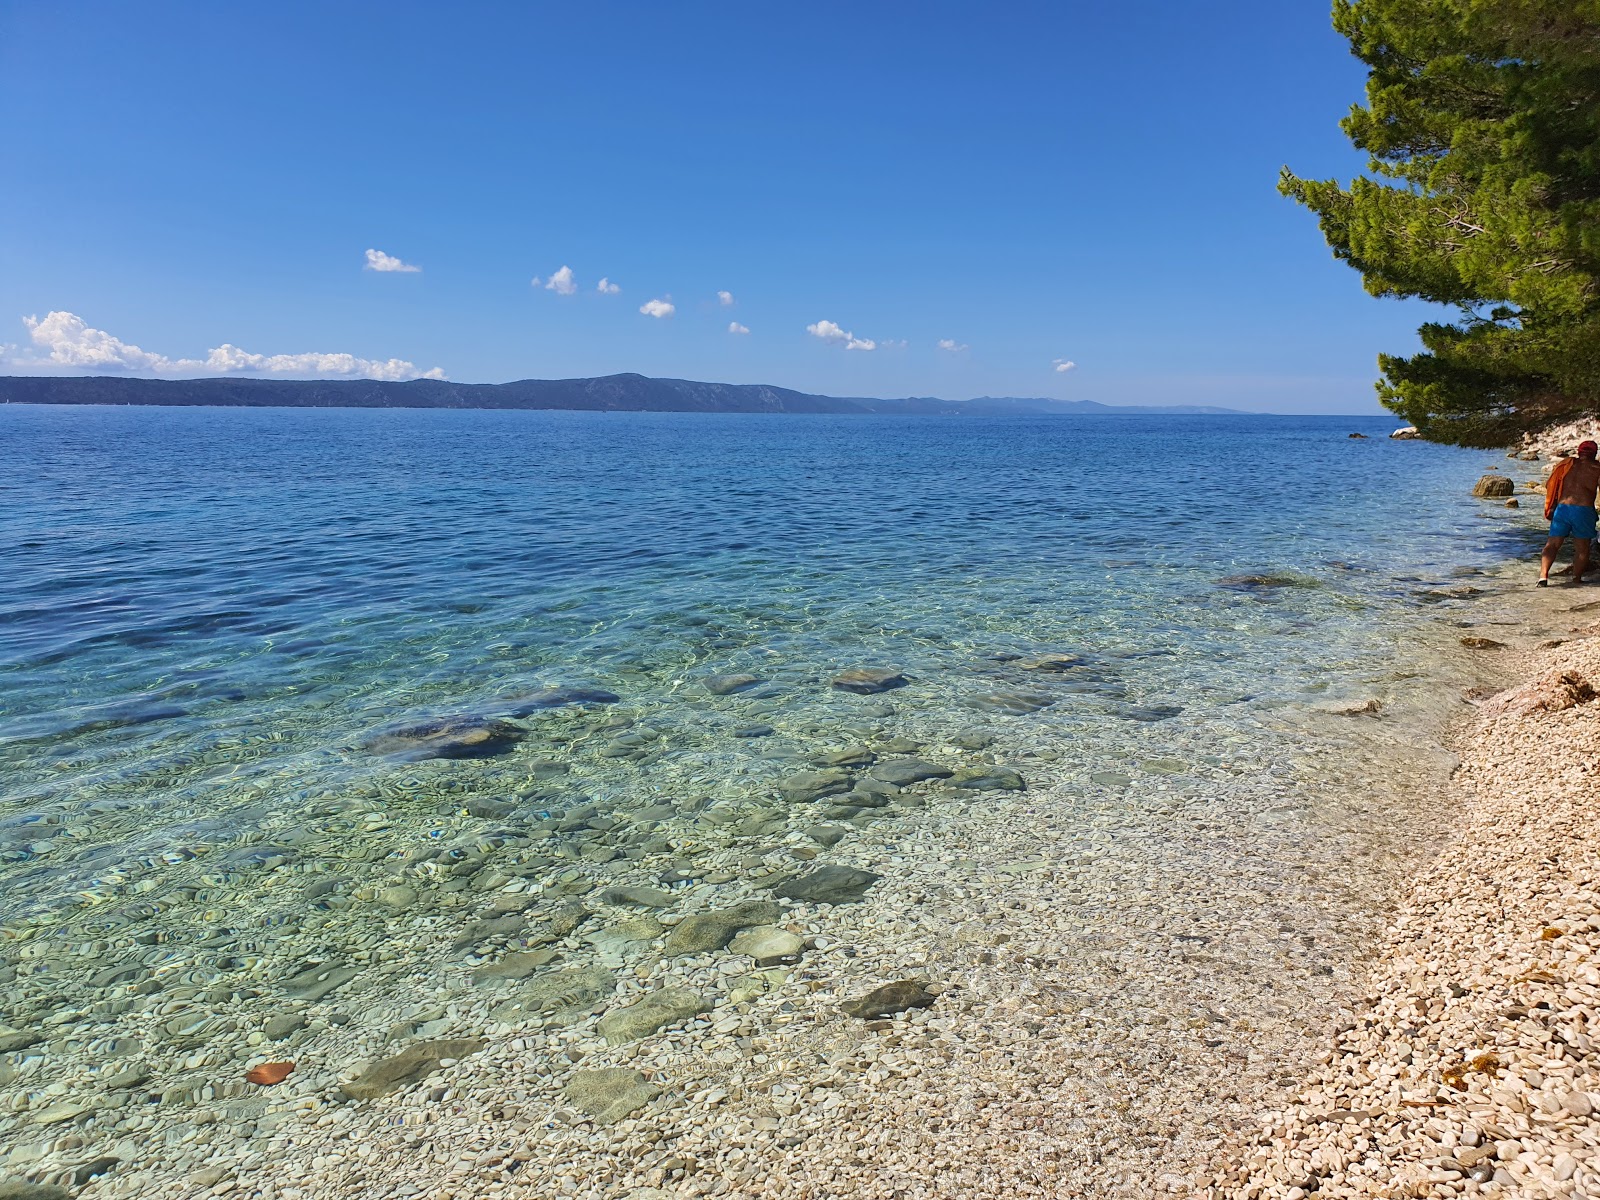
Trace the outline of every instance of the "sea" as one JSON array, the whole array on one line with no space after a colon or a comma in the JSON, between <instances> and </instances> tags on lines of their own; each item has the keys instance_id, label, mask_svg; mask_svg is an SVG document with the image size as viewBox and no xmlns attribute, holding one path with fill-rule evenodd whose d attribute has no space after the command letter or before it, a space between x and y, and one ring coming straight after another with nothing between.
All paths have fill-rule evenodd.
<instances>
[{"instance_id":1,"label":"sea","mask_svg":"<svg viewBox=\"0 0 1600 1200\"><path fill-rule=\"evenodd\" d=\"M503 894L569 906L618 886L755 888L849 854L866 831L964 805L966 838L983 840L982 802L1017 788L1139 807L1142 779L1206 770L1295 759L1307 729L1363 719L1459 674L1479 583L1537 545L1536 511L1471 498L1471 483L1502 456L1387 437L1390 418L1150 414L1000 418L0 405L0 980L0 1090L23 1095L0 1118L74 1102L80 1082L117 1055L155 1096L256 1052L257 1005L351 1009L373 944L417 943L461 976L534 941L493 923ZM392 980L385 1012L457 987L416 973ZM138 1130L129 1108L56 1120ZM875 769L909 762L927 777L875 789ZM1320 761L1295 768L1335 792L1343 767ZM1433 729L1448 721L1455 695L1408 717ZM1071 828L1046 853L1073 854Z\"/></svg>"}]
</instances>

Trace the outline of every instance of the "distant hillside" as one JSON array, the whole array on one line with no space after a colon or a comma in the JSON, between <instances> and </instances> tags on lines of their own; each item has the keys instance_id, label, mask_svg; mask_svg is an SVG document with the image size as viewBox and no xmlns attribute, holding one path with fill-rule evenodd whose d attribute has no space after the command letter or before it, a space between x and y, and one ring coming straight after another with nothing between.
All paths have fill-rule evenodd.
<instances>
[{"instance_id":1,"label":"distant hillside","mask_svg":"<svg viewBox=\"0 0 1600 1200\"><path fill-rule=\"evenodd\" d=\"M947 415L1094 414L1222 414L1235 410L1201 406L1126 407L1042 398L983 397L961 402L928 397L889 399L828 397L757 384L725 384L650 378L632 373L566 380L524 380L502 384L468 384L421 379L404 382L365 380L288 380L249 378L214 378L171 380L124 377L0 376L0 403L188 406L429 408L760 413L868 413Z\"/></svg>"}]
</instances>

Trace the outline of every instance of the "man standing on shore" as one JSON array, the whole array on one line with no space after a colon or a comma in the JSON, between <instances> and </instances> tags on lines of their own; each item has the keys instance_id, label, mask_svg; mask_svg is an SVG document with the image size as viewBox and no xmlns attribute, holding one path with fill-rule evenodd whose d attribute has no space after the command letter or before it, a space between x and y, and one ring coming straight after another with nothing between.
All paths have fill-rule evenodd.
<instances>
[{"instance_id":1,"label":"man standing on shore","mask_svg":"<svg viewBox=\"0 0 1600 1200\"><path fill-rule=\"evenodd\" d=\"M1596 460L1600 449L1594 441L1586 440L1579 445L1576 459L1565 459L1553 469L1546 487L1545 517L1551 521L1549 537L1542 553L1541 574L1537 586L1546 588L1550 571L1565 539L1571 537L1574 543L1574 560L1568 586L1579 586L1590 559L1591 542L1597 532L1596 492L1600 485L1600 466Z\"/></svg>"}]
</instances>

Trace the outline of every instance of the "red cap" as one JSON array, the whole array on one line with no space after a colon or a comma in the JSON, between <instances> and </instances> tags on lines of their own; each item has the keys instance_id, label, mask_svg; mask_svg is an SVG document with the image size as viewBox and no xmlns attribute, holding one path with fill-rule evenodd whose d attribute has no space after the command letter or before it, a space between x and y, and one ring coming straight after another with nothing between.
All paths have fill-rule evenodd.
<instances>
[{"instance_id":1,"label":"red cap","mask_svg":"<svg viewBox=\"0 0 1600 1200\"><path fill-rule=\"evenodd\" d=\"M1600 448L1594 440L1585 440L1579 444L1577 451L1578 457L1594 457L1600 452Z\"/></svg>"}]
</instances>

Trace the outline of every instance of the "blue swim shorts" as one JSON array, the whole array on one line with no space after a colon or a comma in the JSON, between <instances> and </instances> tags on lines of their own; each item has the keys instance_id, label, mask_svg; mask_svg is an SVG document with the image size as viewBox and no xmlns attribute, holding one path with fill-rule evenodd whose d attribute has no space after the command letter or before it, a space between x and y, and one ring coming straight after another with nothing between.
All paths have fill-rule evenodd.
<instances>
[{"instance_id":1,"label":"blue swim shorts","mask_svg":"<svg viewBox=\"0 0 1600 1200\"><path fill-rule=\"evenodd\" d=\"M1597 511L1595 507L1566 504L1556 505L1552 516L1549 537L1592 539L1596 537L1597 521Z\"/></svg>"}]
</instances>

